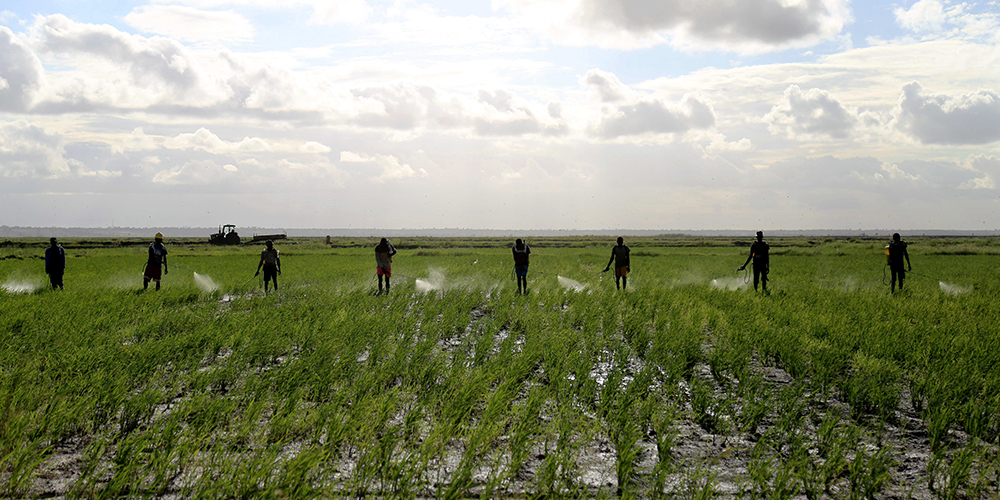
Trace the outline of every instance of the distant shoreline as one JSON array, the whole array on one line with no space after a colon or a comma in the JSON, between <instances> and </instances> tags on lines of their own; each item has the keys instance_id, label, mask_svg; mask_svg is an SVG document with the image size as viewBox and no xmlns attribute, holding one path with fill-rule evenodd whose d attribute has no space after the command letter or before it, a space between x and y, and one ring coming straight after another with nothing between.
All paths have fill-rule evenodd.
<instances>
[{"instance_id":1,"label":"distant shoreline","mask_svg":"<svg viewBox=\"0 0 1000 500\"><path fill-rule=\"evenodd\" d=\"M236 227L239 234L246 239L256 234L286 233L290 237L502 237L613 236L693 236L752 237L757 228L749 228L742 230L654 230L608 229L578 230L540 229L519 230L511 229L474 229L452 228L407 229L347 228L290 228ZM177 238L207 237L218 231L218 227L150 227L146 228L124 227L91 228L81 227L40 227L0 226L0 238L40 238L44 237L77 238L147 238L158 232ZM1000 230L880 229L812 229L808 230L764 230L766 237L887 237L898 231L902 236L977 237L1000 236Z\"/></svg>"}]
</instances>

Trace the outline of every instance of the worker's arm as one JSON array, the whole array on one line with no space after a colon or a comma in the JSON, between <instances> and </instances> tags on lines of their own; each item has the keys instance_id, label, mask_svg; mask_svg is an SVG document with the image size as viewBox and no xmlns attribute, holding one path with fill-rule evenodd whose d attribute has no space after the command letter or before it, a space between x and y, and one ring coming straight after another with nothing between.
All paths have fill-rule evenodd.
<instances>
[{"instance_id":1,"label":"worker's arm","mask_svg":"<svg viewBox=\"0 0 1000 500\"><path fill-rule=\"evenodd\" d=\"M612 250L612 254L610 259L604 271L608 271L609 270L611 265L614 261L615 255L614 250Z\"/></svg>"},{"instance_id":2,"label":"worker's arm","mask_svg":"<svg viewBox=\"0 0 1000 500\"><path fill-rule=\"evenodd\" d=\"M749 263L750 263L754 256L754 254L752 250L751 252L747 259L742 266L739 267L739 270L744 270Z\"/></svg>"},{"instance_id":3,"label":"worker's arm","mask_svg":"<svg viewBox=\"0 0 1000 500\"><path fill-rule=\"evenodd\" d=\"M259 262L257 270L254 276L259 276L260 272L261 269L264 262L264 258L263 255L262 255Z\"/></svg>"},{"instance_id":4,"label":"worker's arm","mask_svg":"<svg viewBox=\"0 0 1000 500\"><path fill-rule=\"evenodd\" d=\"M904 250L904 252L903 254L907 264L908 271L911 271L912 269L910 262L909 255L908 257L908 252Z\"/></svg>"},{"instance_id":5,"label":"worker's arm","mask_svg":"<svg viewBox=\"0 0 1000 500\"><path fill-rule=\"evenodd\" d=\"M168 272L167 256L165 254L162 258L162 260L164 268L164 274L167 274Z\"/></svg>"},{"instance_id":6,"label":"worker's arm","mask_svg":"<svg viewBox=\"0 0 1000 500\"><path fill-rule=\"evenodd\" d=\"M276 258L277 272L280 276L281 273L281 265L280 256L276 255Z\"/></svg>"}]
</instances>

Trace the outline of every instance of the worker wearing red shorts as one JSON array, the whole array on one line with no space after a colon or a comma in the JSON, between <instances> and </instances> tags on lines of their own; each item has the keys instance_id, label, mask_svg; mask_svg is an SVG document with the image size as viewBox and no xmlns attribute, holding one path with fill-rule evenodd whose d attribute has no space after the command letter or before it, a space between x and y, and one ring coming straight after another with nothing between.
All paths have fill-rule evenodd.
<instances>
[{"instance_id":1,"label":"worker wearing red shorts","mask_svg":"<svg viewBox=\"0 0 1000 500\"><path fill-rule=\"evenodd\" d=\"M385 283L385 293L389 292L390 287L391 267L392 257L397 253L396 250L386 238L381 238L380 242L375 248L376 265L377 263L376 273L378 277L379 287L378 293L381 294L383 290L383 276Z\"/></svg>"},{"instance_id":2,"label":"worker wearing red shorts","mask_svg":"<svg viewBox=\"0 0 1000 500\"><path fill-rule=\"evenodd\" d=\"M616 289L625 289L627 282L627 274L630 270L629 255L631 250L624 243L622 237L617 237L617 245L613 247L611 257L604 271L605 272L609 270L612 263L615 263L615 275Z\"/></svg>"}]
</instances>

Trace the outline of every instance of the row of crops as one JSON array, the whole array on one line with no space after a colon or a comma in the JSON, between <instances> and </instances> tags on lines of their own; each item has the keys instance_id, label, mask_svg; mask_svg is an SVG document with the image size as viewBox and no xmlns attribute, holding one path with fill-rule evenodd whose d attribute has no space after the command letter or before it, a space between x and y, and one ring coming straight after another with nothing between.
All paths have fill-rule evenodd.
<instances>
[{"instance_id":1,"label":"row of crops","mask_svg":"<svg viewBox=\"0 0 1000 500\"><path fill-rule=\"evenodd\" d=\"M883 284L880 245L859 243L773 250L771 294L755 294L733 270L745 257L741 248L712 247L643 249L635 244L628 292L616 292L611 276L601 273L610 247L534 248L527 296L516 295L508 249L441 248L398 254L392 295L375 296L370 251L305 245L282 247L281 292L264 295L252 277L258 256L238 249L171 248L172 269L161 292L141 292L142 249L70 250L65 291L0 292L0 496L300 498L339 496L445 497L564 496L705 498L990 498L999 494L1000 350L996 313L1000 276L986 245L972 240L961 255L923 253L911 243L914 271L903 294L890 295ZM41 265L28 248L0 261L0 279L39 282ZM219 290L204 292L193 279L194 272L211 277ZM940 282L955 283L964 293L945 293Z\"/></svg>"}]
</instances>

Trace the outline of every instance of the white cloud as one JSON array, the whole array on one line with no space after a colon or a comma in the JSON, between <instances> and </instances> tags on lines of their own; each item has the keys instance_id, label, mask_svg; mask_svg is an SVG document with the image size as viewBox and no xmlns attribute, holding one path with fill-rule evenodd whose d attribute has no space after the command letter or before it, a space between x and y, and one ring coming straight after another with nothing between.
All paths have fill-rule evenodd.
<instances>
[{"instance_id":1,"label":"white cloud","mask_svg":"<svg viewBox=\"0 0 1000 500\"><path fill-rule=\"evenodd\" d=\"M231 177L236 173L210 160L192 160L178 167L171 168L158 172L152 179L152 183L171 185L183 185L190 184L201 185L219 182Z\"/></svg>"},{"instance_id":2,"label":"white cloud","mask_svg":"<svg viewBox=\"0 0 1000 500\"><path fill-rule=\"evenodd\" d=\"M729 152L745 152L753 149L753 145L751 140L747 138L742 138L735 141L727 141L725 135L717 132L709 132L707 131L702 133L704 137L692 137L693 140L707 140L707 144L703 149L707 155L716 155Z\"/></svg>"},{"instance_id":3,"label":"white cloud","mask_svg":"<svg viewBox=\"0 0 1000 500\"><path fill-rule=\"evenodd\" d=\"M772 134L783 134L791 139L825 136L843 138L850 136L858 121L856 109L846 107L823 90L814 88L804 92L796 85L790 85L785 91L782 101L773 107L764 118Z\"/></svg>"},{"instance_id":4,"label":"white cloud","mask_svg":"<svg viewBox=\"0 0 1000 500\"><path fill-rule=\"evenodd\" d=\"M695 2L676 0L493 0L494 8L513 12L544 29L553 40L567 45L625 49L642 48L667 43L682 47L709 48L735 52L752 53L796 46L809 46L820 40L835 37L851 19L847 0L750 0L735 2L724 0L706 0Z\"/></svg>"},{"instance_id":5,"label":"white cloud","mask_svg":"<svg viewBox=\"0 0 1000 500\"><path fill-rule=\"evenodd\" d=\"M606 72L596 68L588 71L580 81L581 85L589 86L598 96L601 102L609 103L622 101L634 96L636 93L620 82L619 78L612 73Z\"/></svg>"},{"instance_id":6,"label":"white cloud","mask_svg":"<svg viewBox=\"0 0 1000 500\"><path fill-rule=\"evenodd\" d=\"M112 143L112 150L117 153L120 154L126 151L140 151L157 149L159 146L158 141L153 137L146 135L142 127L136 127L129 135L118 141Z\"/></svg>"},{"instance_id":7,"label":"white cloud","mask_svg":"<svg viewBox=\"0 0 1000 500\"><path fill-rule=\"evenodd\" d=\"M480 103L486 104L483 115L474 119L474 131L481 136L513 136L542 133L548 135L564 135L568 130L567 126L557 118L555 123L545 123L529 108L530 104L518 99L510 93L503 90L496 90L493 94L481 89L478 94L478 99ZM545 109L551 117L553 112L560 114L562 109L558 106L554 109L550 106Z\"/></svg>"},{"instance_id":8,"label":"white cloud","mask_svg":"<svg viewBox=\"0 0 1000 500\"><path fill-rule=\"evenodd\" d=\"M478 94L479 101L490 105L500 112L509 112L513 110L511 103L512 99L511 94L502 90L497 90L492 94L484 90L480 90Z\"/></svg>"},{"instance_id":9,"label":"white cloud","mask_svg":"<svg viewBox=\"0 0 1000 500\"><path fill-rule=\"evenodd\" d=\"M145 107L163 103L174 105L197 106L218 100L221 96L213 81L208 78L192 52L174 40L160 37L147 38L122 32L110 26L77 23L62 15L53 15L48 17L37 17L32 30L32 42L41 54L50 54L75 66L73 70L54 72L53 75L64 75L50 91L50 102L45 104L45 111L53 112L100 107Z\"/></svg>"},{"instance_id":10,"label":"white cloud","mask_svg":"<svg viewBox=\"0 0 1000 500\"><path fill-rule=\"evenodd\" d=\"M927 39L939 38L966 39L984 39L995 43L1000 41L1000 16L996 11L997 2L985 5L965 2L954 4L950 2L943 3L938 0L920 0L907 9L899 8L895 9L896 23L900 26L920 34Z\"/></svg>"},{"instance_id":11,"label":"white cloud","mask_svg":"<svg viewBox=\"0 0 1000 500\"><path fill-rule=\"evenodd\" d=\"M940 31L947 20L945 12L944 6L939 0L919 0L908 9L898 8L894 11L897 24L905 28L915 31Z\"/></svg>"},{"instance_id":12,"label":"white cloud","mask_svg":"<svg viewBox=\"0 0 1000 500\"><path fill-rule=\"evenodd\" d=\"M561 119L563 107L561 102L551 102L547 104L547 109L549 116L555 119Z\"/></svg>"},{"instance_id":13,"label":"white cloud","mask_svg":"<svg viewBox=\"0 0 1000 500\"><path fill-rule=\"evenodd\" d=\"M499 16L486 17L471 15L462 16L444 15L429 5L412 2L397 2L385 11L385 18L365 26L373 35L363 39L363 43L375 45L389 45L408 48L430 48L433 53L451 55L466 54L480 57L484 55L536 51L541 44L540 36L527 26L515 19Z\"/></svg>"},{"instance_id":14,"label":"white cloud","mask_svg":"<svg viewBox=\"0 0 1000 500\"><path fill-rule=\"evenodd\" d=\"M213 9L238 6L253 7L265 9L272 9L309 8L314 12L309 22L328 25L350 23L359 24L367 20L374 10L363 0L154 0L154 3L164 3L188 5L202 9Z\"/></svg>"},{"instance_id":15,"label":"white cloud","mask_svg":"<svg viewBox=\"0 0 1000 500\"><path fill-rule=\"evenodd\" d=\"M31 107L34 97L43 81L44 73L41 63L28 46L8 28L0 26L0 111L26 111Z\"/></svg>"},{"instance_id":16,"label":"white cloud","mask_svg":"<svg viewBox=\"0 0 1000 500\"><path fill-rule=\"evenodd\" d=\"M964 167L969 170L981 176L968 180L957 187L964 190L993 190L998 188L1000 179L1000 158L992 156L982 155L972 156L965 162Z\"/></svg>"},{"instance_id":17,"label":"white cloud","mask_svg":"<svg viewBox=\"0 0 1000 500\"><path fill-rule=\"evenodd\" d=\"M314 0L297 3L303 3L312 7L314 12L311 21L318 24L328 25L345 24L361 24L368 20L373 11L372 7L367 4L364 0Z\"/></svg>"},{"instance_id":18,"label":"white cloud","mask_svg":"<svg viewBox=\"0 0 1000 500\"><path fill-rule=\"evenodd\" d=\"M331 148L325 145L318 142L312 141L308 141L300 146L300 151L308 153L316 153L323 154L331 152L333 150Z\"/></svg>"},{"instance_id":19,"label":"white cloud","mask_svg":"<svg viewBox=\"0 0 1000 500\"><path fill-rule=\"evenodd\" d=\"M245 17L231 11L207 11L179 5L148 5L137 7L122 19L131 26L143 32L163 35L183 41L194 42L236 43L252 41L254 34L254 27Z\"/></svg>"},{"instance_id":20,"label":"white cloud","mask_svg":"<svg viewBox=\"0 0 1000 500\"><path fill-rule=\"evenodd\" d=\"M940 94L923 95L921 86L914 81L905 85L896 112L896 128L925 144L985 144L1000 141L1000 96L994 90L981 90L972 94L964 94L958 97Z\"/></svg>"},{"instance_id":21,"label":"white cloud","mask_svg":"<svg viewBox=\"0 0 1000 500\"><path fill-rule=\"evenodd\" d=\"M461 103L453 99L441 99L437 90L428 86L402 82L391 85L358 89L351 91L354 96L365 108L352 121L363 126L413 130L430 125L434 125L446 128L467 125L469 120Z\"/></svg>"},{"instance_id":22,"label":"white cloud","mask_svg":"<svg viewBox=\"0 0 1000 500\"><path fill-rule=\"evenodd\" d=\"M59 134L50 133L41 127L22 120L10 122L0 121L0 177L46 178L55 178L67 176L71 173L70 165L65 157L64 140Z\"/></svg>"},{"instance_id":23,"label":"white cloud","mask_svg":"<svg viewBox=\"0 0 1000 500\"><path fill-rule=\"evenodd\" d=\"M916 182L924 180L920 175L912 175L905 172L896 164L886 162L882 162L881 169L890 179L895 180Z\"/></svg>"},{"instance_id":24,"label":"white cloud","mask_svg":"<svg viewBox=\"0 0 1000 500\"><path fill-rule=\"evenodd\" d=\"M383 171L378 178L380 182L415 177L425 177L428 175L425 169L421 168L415 169L408 164L401 163L397 158L391 155L381 155L377 154L373 156L365 154L348 151L342 151L340 155L340 161L343 163L360 163L373 165Z\"/></svg>"},{"instance_id":25,"label":"white cloud","mask_svg":"<svg viewBox=\"0 0 1000 500\"><path fill-rule=\"evenodd\" d=\"M199 128L195 133L181 134L165 141L165 146L172 149L198 149L215 154L224 154L236 152L259 152L270 151L271 147L268 142L258 137L246 137L238 142L224 141L207 129Z\"/></svg>"},{"instance_id":26,"label":"white cloud","mask_svg":"<svg viewBox=\"0 0 1000 500\"><path fill-rule=\"evenodd\" d=\"M632 103L619 105L607 111L592 131L599 137L609 139L646 134L681 134L693 129L706 129L715 125L715 113L711 106L702 101L698 96L688 94L678 103L672 103L654 98L644 98Z\"/></svg>"}]
</instances>

